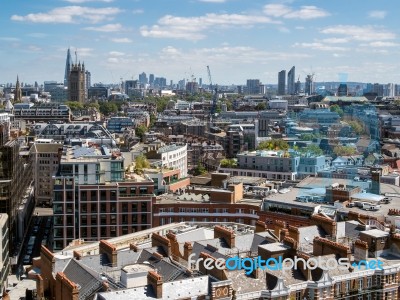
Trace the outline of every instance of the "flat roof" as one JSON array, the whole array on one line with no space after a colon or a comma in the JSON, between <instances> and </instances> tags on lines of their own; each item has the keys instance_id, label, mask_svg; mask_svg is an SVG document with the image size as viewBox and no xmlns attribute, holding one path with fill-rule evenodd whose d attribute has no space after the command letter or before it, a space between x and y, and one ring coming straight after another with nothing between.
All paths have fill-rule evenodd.
<instances>
[{"instance_id":1,"label":"flat roof","mask_svg":"<svg viewBox=\"0 0 400 300\"><path fill-rule=\"evenodd\" d=\"M371 201L378 202L384 199L385 197L385 196L373 194L371 193L358 193L351 195L351 198L362 200L367 200Z\"/></svg>"},{"instance_id":2,"label":"flat roof","mask_svg":"<svg viewBox=\"0 0 400 300\"><path fill-rule=\"evenodd\" d=\"M361 230L360 234L365 235L372 236L370 237L380 238L389 236L389 232L384 231L377 229L370 229L372 230L362 231Z\"/></svg>"}]
</instances>

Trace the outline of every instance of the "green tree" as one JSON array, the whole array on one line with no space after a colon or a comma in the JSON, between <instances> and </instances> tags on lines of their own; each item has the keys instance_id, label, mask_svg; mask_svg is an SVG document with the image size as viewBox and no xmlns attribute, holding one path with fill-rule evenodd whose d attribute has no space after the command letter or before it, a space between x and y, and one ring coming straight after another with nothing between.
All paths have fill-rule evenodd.
<instances>
[{"instance_id":1,"label":"green tree","mask_svg":"<svg viewBox=\"0 0 400 300\"><path fill-rule=\"evenodd\" d=\"M260 111L265 110L266 108L266 104L264 102L260 102L262 103L258 103L255 107L255 110Z\"/></svg>"},{"instance_id":2,"label":"green tree","mask_svg":"<svg viewBox=\"0 0 400 300\"><path fill-rule=\"evenodd\" d=\"M343 109L342 108L341 109L339 105L335 104L331 106L330 107L330 111L333 112L339 113L337 114L341 117L343 117L344 113Z\"/></svg>"},{"instance_id":3,"label":"green tree","mask_svg":"<svg viewBox=\"0 0 400 300\"><path fill-rule=\"evenodd\" d=\"M289 144L285 141L282 139L272 139L270 140L264 141L259 144L257 148L257 150L283 150L285 151L289 149Z\"/></svg>"},{"instance_id":4,"label":"green tree","mask_svg":"<svg viewBox=\"0 0 400 300\"><path fill-rule=\"evenodd\" d=\"M94 108L98 110L100 110L100 106L99 104L95 102L90 102L92 103L88 103L83 106L86 108Z\"/></svg>"},{"instance_id":5,"label":"green tree","mask_svg":"<svg viewBox=\"0 0 400 300\"><path fill-rule=\"evenodd\" d=\"M137 136L141 139L143 138L144 132L145 134L148 130L147 127L143 125L139 125L139 126L135 128L135 132L136 136Z\"/></svg>"},{"instance_id":6,"label":"green tree","mask_svg":"<svg viewBox=\"0 0 400 300\"><path fill-rule=\"evenodd\" d=\"M107 116L113 113L117 113L118 111L118 107L116 103L112 102L101 102L99 106L99 109L101 113Z\"/></svg>"},{"instance_id":7,"label":"green tree","mask_svg":"<svg viewBox=\"0 0 400 300\"><path fill-rule=\"evenodd\" d=\"M303 153L309 153L313 154L317 156L319 156L323 154L323 150L318 146L314 144L312 144L300 149L300 152Z\"/></svg>"},{"instance_id":8,"label":"green tree","mask_svg":"<svg viewBox=\"0 0 400 300\"><path fill-rule=\"evenodd\" d=\"M362 135L364 133L364 129L362 123L359 121L349 121L346 123L348 123L354 132L358 135Z\"/></svg>"},{"instance_id":9,"label":"green tree","mask_svg":"<svg viewBox=\"0 0 400 300\"><path fill-rule=\"evenodd\" d=\"M203 175L207 173L207 171L203 165L199 162L196 168L194 168L193 173L196 176Z\"/></svg>"},{"instance_id":10,"label":"green tree","mask_svg":"<svg viewBox=\"0 0 400 300\"><path fill-rule=\"evenodd\" d=\"M69 106L69 108L73 111L80 110L84 109L84 105L82 103L75 101L68 101L64 103L68 106Z\"/></svg>"},{"instance_id":11,"label":"green tree","mask_svg":"<svg viewBox=\"0 0 400 300\"><path fill-rule=\"evenodd\" d=\"M227 158L220 160L220 166L226 168L233 168L237 167L237 163L236 159L225 159Z\"/></svg>"},{"instance_id":12,"label":"green tree","mask_svg":"<svg viewBox=\"0 0 400 300\"><path fill-rule=\"evenodd\" d=\"M140 174L144 173L143 172L143 169L151 167L150 166L150 164L146 157L144 155L140 155L135 157L135 173Z\"/></svg>"},{"instance_id":13,"label":"green tree","mask_svg":"<svg viewBox=\"0 0 400 300\"><path fill-rule=\"evenodd\" d=\"M334 147L333 152L338 156L350 156L356 154L356 152L357 152L355 148L350 146L343 146L339 145L339 146Z\"/></svg>"}]
</instances>

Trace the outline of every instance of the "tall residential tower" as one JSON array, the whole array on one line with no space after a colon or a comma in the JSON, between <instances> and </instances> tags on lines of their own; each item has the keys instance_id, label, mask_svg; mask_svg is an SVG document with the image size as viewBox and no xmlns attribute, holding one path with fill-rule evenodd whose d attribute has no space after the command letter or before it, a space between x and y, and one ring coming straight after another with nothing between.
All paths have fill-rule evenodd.
<instances>
[{"instance_id":1,"label":"tall residential tower","mask_svg":"<svg viewBox=\"0 0 400 300\"><path fill-rule=\"evenodd\" d=\"M287 92L289 95L293 95L296 94L295 77L295 66L293 66L289 71L287 77Z\"/></svg>"},{"instance_id":2,"label":"tall residential tower","mask_svg":"<svg viewBox=\"0 0 400 300\"><path fill-rule=\"evenodd\" d=\"M278 73L278 95L285 95L286 87L286 70L283 70Z\"/></svg>"}]
</instances>

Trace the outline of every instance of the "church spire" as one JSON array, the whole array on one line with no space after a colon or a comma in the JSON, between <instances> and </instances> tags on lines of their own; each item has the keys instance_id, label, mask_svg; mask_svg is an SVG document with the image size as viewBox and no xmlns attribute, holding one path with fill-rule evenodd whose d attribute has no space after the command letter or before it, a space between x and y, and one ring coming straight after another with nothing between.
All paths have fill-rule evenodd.
<instances>
[{"instance_id":1,"label":"church spire","mask_svg":"<svg viewBox=\"0 0 400 300\"><path fill-rule=\"evenodd\" d=\"M22 100L22 93L19 80L19 76L17 74L16 88L15 86L14 95L14 103L21 102Z\"/></svg>"}]
</instances>

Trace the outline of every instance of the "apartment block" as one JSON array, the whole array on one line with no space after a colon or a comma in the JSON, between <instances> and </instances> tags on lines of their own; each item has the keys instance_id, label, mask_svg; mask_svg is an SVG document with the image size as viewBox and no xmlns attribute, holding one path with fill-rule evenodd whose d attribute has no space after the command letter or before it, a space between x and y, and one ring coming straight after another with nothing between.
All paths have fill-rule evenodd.
<instances>
[{"instance_id":1,"label":"apartment block","mask_svg":"<svg viewBox=\"0 0 400 300\"><path fill-rule=\"evenodd\" d=\"M54 179L54 187L53 206L54 218L53 249L58 250L65 247L74 240L81 239L88 241L95 241L99 239L114 237L150 228L152 223L152 202L154 198L154 182L149 178L145 178L133 173L125 173L124 159L117 149L110 149L105 146L99 147L94 145L90 147L67 147L63 149L59 170Z\"/></svg>"}]
</instances>

